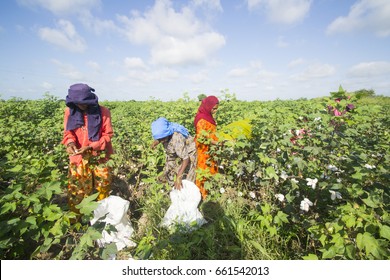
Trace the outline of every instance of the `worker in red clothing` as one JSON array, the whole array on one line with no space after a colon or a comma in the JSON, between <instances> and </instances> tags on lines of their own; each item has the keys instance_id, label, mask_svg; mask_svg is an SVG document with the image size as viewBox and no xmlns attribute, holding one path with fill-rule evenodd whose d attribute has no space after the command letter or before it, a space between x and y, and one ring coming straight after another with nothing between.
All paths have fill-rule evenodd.
<instances>
[{"instance_id":1,"label":"worker in red clothing","mask_svg":"<svg viewBox=\"0 0 390 280\"><path fill-rule=\"evenodd\" d=\"M62 143L66 146L66 150L69 155L70 164L69 169L68 203L71 210L77 213L79 212L75 207L87 196L91 195L95 191L99 193L98 200L108 197L110 192L111 178L110 168L105 164L109 159L113 151L111 140L113 136L113 131L111 121L111 115L108 108L99 105L98 98L94 93L95 90L86 84L74 84L69 88L66 100L66 108L64 116L64 135Z\"/></svg>"}]
</instances>

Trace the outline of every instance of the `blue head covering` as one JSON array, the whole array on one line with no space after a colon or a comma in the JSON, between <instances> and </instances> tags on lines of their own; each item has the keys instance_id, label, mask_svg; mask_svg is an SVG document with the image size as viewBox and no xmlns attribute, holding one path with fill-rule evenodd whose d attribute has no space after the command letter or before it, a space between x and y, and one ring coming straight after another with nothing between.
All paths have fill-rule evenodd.
<instances>
[{"instance_id":1,"label":"blue head covering","mask_svg":"<svg viewBox=\"0 0 390 280\"><path fill-rule=\"evenodd\" d=\"M70 113L67 124L66 130L71 130L75 129L84 125L83 112L75 105L79 104L84 105L88 105L87 111L88 127L88 136L90 140L95 141L99 141L99 132L101 125L102 120L100 108L98 102L98 97L93 93L95 90L87 85L85 84L75 84L70 86L68 93L66 97L66 104L70 109Z\"/></svg>"},{"instance_id":2,"label":"blue head covering","mask_svg":"<svg viewBox=\"0 0 390 280\"><path fill-rule=\"evenodd\" d=\"M188 130L183 126L179 124L173 122L169 122L166 118L161 117L151 123L151 127L153 138L156 139L160 139L171 135L175 132L181 133L185 138L188 138L189 134Z\"/></svg>"}]
</instances>

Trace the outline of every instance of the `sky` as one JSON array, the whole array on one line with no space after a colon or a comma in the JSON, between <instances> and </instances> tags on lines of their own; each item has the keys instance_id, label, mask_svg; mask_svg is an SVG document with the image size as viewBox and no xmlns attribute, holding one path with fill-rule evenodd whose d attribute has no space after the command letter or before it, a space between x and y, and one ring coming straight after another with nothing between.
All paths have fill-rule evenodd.
<instances>
[{"instance_id":1,"label":"sky","mask_svg":"<svg viewBox=\"0 0 390 280\"><path fill-rule=\"evenodd\" d=\"M41 99L46 93L65 99L70 84L85 83L94 88L100 100L120 101L125 100L158 100L167 101L185 97L196 99L200 94L221 96L234 95L240 101L311 98L326 96L332 91L337 91L339 86L350 92L362 89L373 89L377 95L390 96L390 0L185 0L181 1L155 0L5 0L0 2L0 98Z\"/></svg>"}]
</instances>

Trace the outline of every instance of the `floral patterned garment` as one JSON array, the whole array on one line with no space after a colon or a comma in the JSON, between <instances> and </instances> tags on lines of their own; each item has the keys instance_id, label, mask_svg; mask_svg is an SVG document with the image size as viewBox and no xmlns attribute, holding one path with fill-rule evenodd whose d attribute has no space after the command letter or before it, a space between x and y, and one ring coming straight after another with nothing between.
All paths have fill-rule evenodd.
<instances>
[{"instance_id":1,"label":"floral patterned garment","mask_svg":"<svg viewBox=\"0 0 390 280\"><path fill-rule=\"evenodd\" d=\"M103 164L93 165L90 164L88 159L84 158L79 164L71 163L69 167L68 184L68 203L71 210L76 213L79 213L79 211L75 206L79 204L84 198L90 195L95 192L99 193L97 200L101 200L109 196L111 188L111 182L112 180L111 175L110 168Z\"/></svg>"},{"instance_id":2,"label":"floral patterned garment","mask_svg":"<svg viewBox=\"0 0 390 280\"><path fill-rule=\"evenodd\" d=\"M216 130L216 125L212 124L204 119L198 121L196 128L196 144L198 156L197 169L203 171L208 171L208 173L212 175L217 173L218 171L216 162L212 161L210 157L209 150L209 145L203 142L208 139L212 139L218 142L218 139L215 134ZM203 199L205 199L207 195L207 191L204 187L205 179L198 175L197 177L196 184L199 188Z\"/></svg>"},{"instance_id":3,"label":"floral patterned garment","mask_svg":"<svg viewBox=\"0 0 390 280\"><path fill-rule=\"evenodd\" d=\"M196 174L195 175L197 160L197 155L194 138L190 135L187 139L180 133L175 132L172 136L171 140L165 143L164 142L164 147L166 155L166 161L164 170L164 174L170 186L174 187L175 178L181 164L184 159L190 158L190 164L188 165L183 177L185 179L190 181L195 182Z\"/></svg>"}]
</instances>

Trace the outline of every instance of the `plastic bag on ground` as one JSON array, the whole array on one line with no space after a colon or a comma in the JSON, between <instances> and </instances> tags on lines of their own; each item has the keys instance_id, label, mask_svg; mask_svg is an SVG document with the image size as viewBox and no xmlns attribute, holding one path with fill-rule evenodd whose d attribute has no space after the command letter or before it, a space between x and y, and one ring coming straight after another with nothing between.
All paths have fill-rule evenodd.
<instances>
[{"instance_id":1,"label":"plastic bag on ground","mask_svg":"<svg viewBox=\"0 0 390 280\"><path fill-rule=\"evenodd\" d=\"M183 180L181 190L174 189L170 192L171 204L166 213L160 225L168 228L177 224L181 225L184 229L189 230L196 229L194 228L199 227L207 222L203 217L198 208L201 199L201 195L198 187L192 182L187 180Z\"/></svg>"},{"instance_id":2,"label":"plastic bag on ground","mask_svg":"<svg viewBox=\"0 0 390 280\"><path fill-rule=\"evenodd\" d=\"M105 216L101 221L114 226L116 228L116 232L111 231L110 234L107 230L103 230L101 239L97 240L99 247L103 247L107 244L111 243L115 243L118 251L122 250L126 247L132 247L136 245L133 241L130 240L132 233L133 235L134 230L128 217L127 214L130 202L117 196L112 195L100 201L98 207L94 211L94 217L91 221L91 226L95 223L101 218Z\"/></svg>"}]
</instances>

